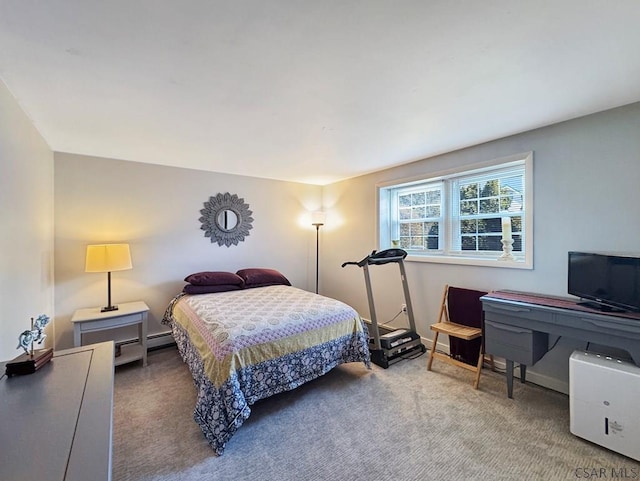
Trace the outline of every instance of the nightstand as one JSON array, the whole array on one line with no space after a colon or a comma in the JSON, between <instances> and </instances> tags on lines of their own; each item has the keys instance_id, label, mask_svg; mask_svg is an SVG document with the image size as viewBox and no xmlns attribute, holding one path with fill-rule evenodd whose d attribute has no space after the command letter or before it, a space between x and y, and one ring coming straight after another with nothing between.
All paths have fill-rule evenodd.
<instances>
[{"instance_id":1,"label":"nightstand","mask_svg":"<svg viewBox=\"0 0 640 481\"><path fill-rule=\"evenodd\" d=\"M121 355L115 358L115 366L139 360L143 360L143 366L147 366L147 315L150 308L142 301L135 302L123 303L118 304L118 310L101 312L101 307L81 309L76 310L71 319L74 326L74 347L82 346L82 335L87 333L119 328L132 325L138 325L139 343L121 345Z\"/></svg>"}]
</instances>

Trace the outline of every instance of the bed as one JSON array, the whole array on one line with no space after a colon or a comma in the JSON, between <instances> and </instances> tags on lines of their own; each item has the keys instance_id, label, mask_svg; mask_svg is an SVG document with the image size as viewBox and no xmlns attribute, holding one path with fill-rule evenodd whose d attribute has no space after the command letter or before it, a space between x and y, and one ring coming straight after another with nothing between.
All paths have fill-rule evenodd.
<instances>
[{"instance_id":1,"label":"bed","mask_svg":"<svg viewBox=\"0 0 640 481\"><path fill-rule=\"evenodd\" d=\"M226 273L217 285L188 284L182 293L173 298L162 321L170 326L180 354L190 369L197 391L197 399L193 416L214 452L221 456L227 443L251 413L250 406L259 400L297 387L326 373L341 363L362 362L368 367L370 359L366 326L355 310L342 302L293 287L276 271L256 270L238 270L242 280L230 285L231 273ZM273 275L270 282L254 282L265 279L265 272ZM259 272L253 278L245 271ZM194 281L196 274L184 279Z\"/></svg>"}]
</instances>

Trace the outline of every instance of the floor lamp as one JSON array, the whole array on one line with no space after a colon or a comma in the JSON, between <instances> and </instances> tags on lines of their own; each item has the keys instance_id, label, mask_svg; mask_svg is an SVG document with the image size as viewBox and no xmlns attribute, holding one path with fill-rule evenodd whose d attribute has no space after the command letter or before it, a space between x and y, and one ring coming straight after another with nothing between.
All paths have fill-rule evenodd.
<instances>
[{"instance_id":1,"label":"floor lamp","mask_svg":"<svg viewBox=\"0 0 640 481\"><path fill-rule=\"evenodd\" d=\"M319 276L319 232L320 226L324 225L325 219L325 213L321 211L317 211L312 213L312 225L316 227L316 272L315 293L318 294Z\"/></svg>"}]
</instances>

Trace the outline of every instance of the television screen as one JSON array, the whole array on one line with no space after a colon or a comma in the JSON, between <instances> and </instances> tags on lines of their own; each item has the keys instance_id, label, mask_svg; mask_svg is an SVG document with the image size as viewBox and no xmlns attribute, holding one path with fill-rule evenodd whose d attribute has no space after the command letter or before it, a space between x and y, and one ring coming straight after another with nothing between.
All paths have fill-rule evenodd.
<instances>
[{"instance_id":1,"label":"television screen","mask_svg":"<svg viewBox=\"0 0 640 481\"><path fill-rule=\"evenodd\" d=\"M586 300L585 304L604 310L610 310L614 309L640 311L640 257L599 253L569 252L568 261L568 293Z\"/></svg>"}]
</instances>

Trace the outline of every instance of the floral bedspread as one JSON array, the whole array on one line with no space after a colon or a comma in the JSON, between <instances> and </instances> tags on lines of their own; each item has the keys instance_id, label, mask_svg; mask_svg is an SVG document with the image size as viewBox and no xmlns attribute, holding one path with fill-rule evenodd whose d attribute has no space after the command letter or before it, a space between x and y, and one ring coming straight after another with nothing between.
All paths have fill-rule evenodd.
<instances>
[{"instance_id":1,"label":"floral bedspread","mask_svg":"<svg viewBox=\"0 0 640 481\"><path fill-rule=\"evenodd\" d=\"M250 405L259 400L281 392L293 389L324 374L341 363L362 361L369 366L368 336L364 324L354 309L339 301L292 287L279 285L211 294L177 296L170 305L163 321L170 325L180 353L192 373L198 394L194 417L215 453L221 456L227 442L250 415Z\"/></svg>"}]
</instances>

